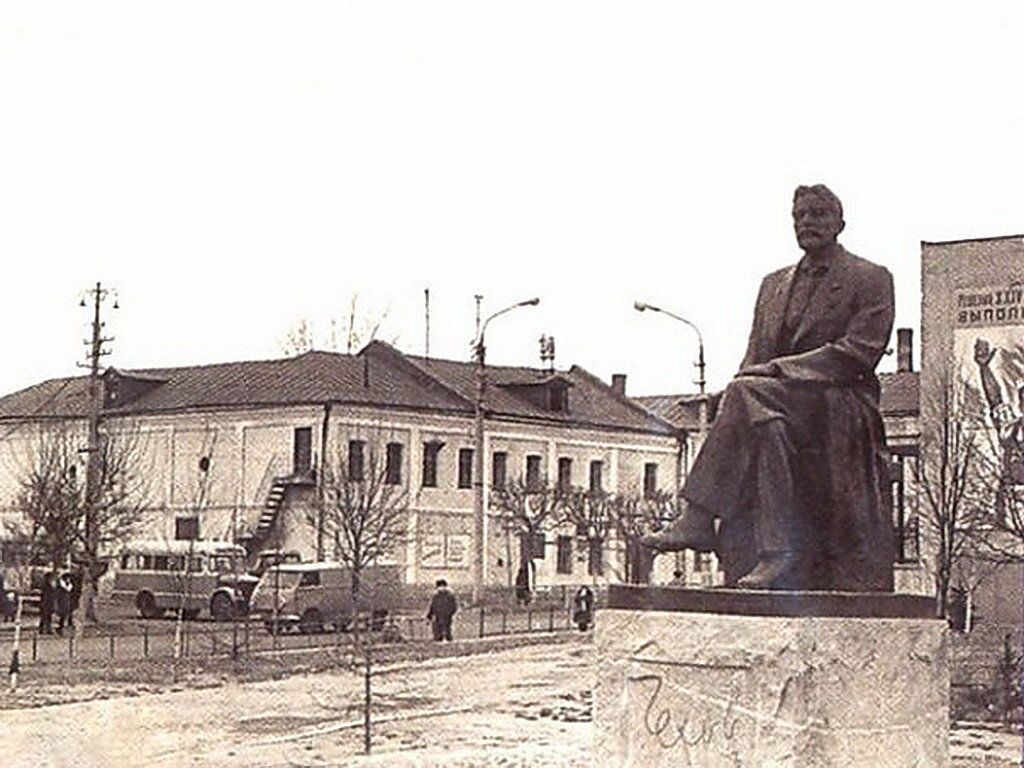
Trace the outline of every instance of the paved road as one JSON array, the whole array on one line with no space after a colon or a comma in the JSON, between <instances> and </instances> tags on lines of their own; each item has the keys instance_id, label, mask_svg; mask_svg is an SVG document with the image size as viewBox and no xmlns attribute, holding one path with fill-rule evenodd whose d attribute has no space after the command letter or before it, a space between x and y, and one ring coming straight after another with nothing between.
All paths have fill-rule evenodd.
<instances>
[{"instance_id":1,"label":"paved road","mask_svg":"<svg viewBox=\"0 0 1024 768\"><path fill-rule=\"evenodd\" d=\"M267 682L5 712L2 766L44 768L63 766L222 766L226 767L355 765L456 766L511 765L534 766L586 766L590 735L589 708L590 647L581 643L541 646L385 668L374 680L374 755L362 758L361 710L363 679L352 672L325 673Z\"/></svg>"},{"instance_id":2,"label":"paved road","mask_svg":"<svg viewBox=\"0 0 1024 768\"><path fill-rule=\"evenodd\" d=\"M362 755L361 709L363 678L348 671L296 676L282 680L140 696L3 712L3 739L0 743L0 766L38 768L151 765L157 768L279 766L294 768L329 766L477 768L487 766L518 766L522 768L582 767L591 765L590 689L594 673L593 647L581 636L571 642L392 666L374 678L374 744L371 756ZM983 725L954 726L950 741L954 768L1012 768L1021 764L1022 737Z\"/></svg>"}]
</instances>

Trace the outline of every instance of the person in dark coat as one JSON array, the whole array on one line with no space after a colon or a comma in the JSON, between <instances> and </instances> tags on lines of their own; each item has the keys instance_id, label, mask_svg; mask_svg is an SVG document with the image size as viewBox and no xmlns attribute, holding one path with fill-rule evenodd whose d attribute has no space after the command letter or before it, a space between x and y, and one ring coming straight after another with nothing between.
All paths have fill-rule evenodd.
<instances>
[{"instance_id":1,"label":"person in dark coat","mask_svg":"<svg viewBox=\"0 0 1024 768\"><path fill-rule=\"evenodd\" d=\"M56 630L57 634L62 634L65 626L71 627L72 597L73 585L69 574L65 572L60 575L57 579L54 595L54 612L57 617L57 626Z\"/></svg>"},{"instance_id":2,"label":"person in dark coat","mask_svg":"<svg viewBox=\"0 0 1024 768\"><path fill-rule=\"evenodd\" d=\"M573 604L574 609L573 616L573 620L577 625L580 631L585 631L591 624L593 617L593 610L594 596L592 590L587 585L582 585L577 591L574 597Z\"/></svg>"},{"instance_id":3,"label":"person in dark coat","mask_svg":"<svg viewBox=\"0 0 1024 768\"><path fill-rule=\"evenodd\" d=\"M436 583L436 590L431 600L426 617L432 624L434 641L452 640L452 623L453 617L457 610L457 602L455 597L449 589L446 580L440 578Z\"/></svg>"},{"instance_id":4,"label":"person in dark coat","mask_svg":"<svg viewBox=\"0 0 1024 768\"><path fill-rule=\"evenodd\" d=\"M521 564L516 576L515 581L514 588L516 600L519 605L525 606L529 605L532 599L532 595L530 573L530 563L524 560Z\"/></svg>"},{"instance_id":5,"label":"person in dark coat","mask_svg":"<svg viewBox=\"0 0 1024 768\"><path fill-rule=\"evenodd\" d=\"M57 574L54 572L47 572L44 576L40 591L40 600L39 605L40 615L39 634L52 634L52 617L54 612L57 586Z\"/></svg>"},{"instance_id":6,"label":"person in dark coat","mask_svg":"<svg viewBox=\"0 0 1024 768\"><path fill-rule=\"evenodd\" d=\"M892 591L893 552L882 425L878 408L879 386L874 370L887 346L894 318L893 280L889 270L847 252L836 240L845 225L840 200L824 185L796 188L792 210L795 234L804 255L797 264L771 273L763 280L756 303L747 352L738 373L726 389L714 421L681 491L687 505L668 530L643 538L643 544L659 551L718 551L729 584L752 589L827 589Z\"/></svg>"}]
</instances>

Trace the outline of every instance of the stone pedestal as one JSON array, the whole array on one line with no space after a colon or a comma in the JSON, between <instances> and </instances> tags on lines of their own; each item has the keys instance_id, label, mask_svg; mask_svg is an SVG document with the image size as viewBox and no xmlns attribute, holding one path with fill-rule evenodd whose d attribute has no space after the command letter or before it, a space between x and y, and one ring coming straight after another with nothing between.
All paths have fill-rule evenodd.
<instances>
[{"instance_id":1,"label":"stone pedestal","mask_svg":"<svg viewBox=\"0 0 1024 768\"><path fill-rule=\"evenodd\" d=\"M935 603L927 598L891 594L755 592L632 587L612 587L609 608L597 613L596 632L598 663L595 697L595 766L728 766L813 768L839 766L948 766L949 686L945 622L932 618Z\"/></svg>"}]
</instances>

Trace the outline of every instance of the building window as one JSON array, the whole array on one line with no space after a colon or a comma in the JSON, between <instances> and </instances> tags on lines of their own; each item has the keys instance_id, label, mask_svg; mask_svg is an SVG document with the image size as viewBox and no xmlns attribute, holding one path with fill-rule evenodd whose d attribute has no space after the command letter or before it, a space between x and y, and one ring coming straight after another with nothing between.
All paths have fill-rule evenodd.
<instances>
[{"instance_id":1,"label":"building window","mask_svg":"<svg viewBox=\"0 0 1024 768\"><path fill-rule=\"evenodd\" d=\"M711 558L711 553L707 552L695 551L694 553L693 566L694 573L699 573L710 572L712 569Z\"/></svg>"},{"instance_id":2,"label":"building window","mask_svg":"<svg viewBox=\"0 0 1024 768\"><path fill-rule=\"evenodd\" d=\"M386 451L385 484L398 485L402 483L402 470L403 444L392 442L387 444Z\"/></svg>"},{"instance_id":3,"label":"building window","mask_svg":"<svg viewBox=\"0 0 1024 768\"><path fill-rule=\"evenodd\" d=\"M187 517L178 517L175 521L175 540L199 540L199 520L198 516L189 516Z\"/></svg>"},{"instance_id":4,"label":"building window","mask_svg":"<svg viewBox=\"0 0 1024 768\"><path fill-rule=\"evenodd\" d=\"M893 455L890 466L890 475L894 521L894 537L897 550L895 559L900 563L917 563L920 557L919 536L919 523L917 517L908 513L907 505L905 477L912 457L905 455Z\"/></svg>"},{"instance_id":5,"label":"building window","mask_svg":"<svg viewBox=\"0 0 1024 768\"><path fill-rule=\"evenodd\" d=\"M293 434L293 473L297 475L308 474L311 470L312 448L312 429L307 426L302 428L295 428Z\"/></svg>"},{"instance_id":6,"label":"building window","mask_svg":"<svg viewBox=\"0 0 1024 768\"><path fill-rule=\"evenodd\" d=\"M533 490L539 489L541 485L541 461L542 457L539 455L528 455L526 458L526 484L528 489Z\"/></svg>"},{"instance_id":7,"label":"building window","mask_svg":"<svg viewBox=\"0 0 1024 768\"><path fill-rule=\"evenodd\" d=\"M467 448L461 448L458 454L458 488L463 489L471 488L473 480L473 468L474 450Z\"/></svg>"},{"instance_id":8,"label":"building window","mask_svg":"<svg viewBox=\"0 0 1024 768\"><path fill-rule=\"evenodd\" d=\"M365 475L365 468L364 457L365 451L365 442L361 440L350 440L348 446L348 480L352 482L363 482Z\"/></svg>"},{"instance_id":9,"label":"building window","mask_svg":"<svg viewBox=\"0 0 1024 768\"><path fill-rule=\"evenodd\" d=\"M492 464L491 483L493 488L500 489L504 489L507 483L507 452L494 452L492 456Z\"/></svg>"},{"instance_id":10,"label":"building window","mask_svg":"<svg viewBox=\"0 0 1024 768\"><path fill-rule=\"evenodd\" d=\"M557 540L557 555L556 572L559 574L572 574L573 541L573 537L569 536L559 536Z\"/></svg>"},{"instance_id":11,"label":"building window","mask_svg":"<svg viewBox=\"0 0 1024 768\"><path fill-rule=\"evenodd\" d=\"M558 461L558 486L560 490L565 491L570 490L572 483L572 459L567 457L560 457Z\"/></svg>"},{"instance_id":12,"label":"building window","mask_svg":"<svg viewBox=\"0 0 1024 768\"><path fill-rule=\"evenodd\" d=\"M437 480L438 460L440 451L444 444L437 441L425 442L423 448L422 483L422 487L437 487Z\"/></svg>"},{"instance_id":13,"label":"building window","mask_svg":"<svg viewBox=\"0 0 1024 768\"><path fill-rule=\"evenodd\" d=\"M599 460L590 461L589 484L590 491L595 493L602 491L602 484L603 462Z\"/></svg>"},{"instance_id":14,"label":"building window","mask_svg":"<svg viewBox=\"0 0 1024 768\"><path fill-rule=\"evenodd\" d=\"M588 541L588 575L595 576L603 575L603 541L599 539L592 539Z\"/></svg>"},{"instance_id":15,"label":"building window","mask_svg":"<svg viewBox=\"0 0 1024 768\"><path fill-rule=\"evenodd\" d=\"M643 493L645 498L649 499L654 497L657 492L657 471L658 465L655 463L647 463L644 465L643 488Z\"/></svg>"},{"instance_id":16,"label":"building window","mask_svg":"<svg viewBox=\"0 0 1024 768\"><path fill-rule=\"evenodd\" d=\"M521 546L526 548L531 560L541 560L545 559L546 537L544 532L536 532L528 534L523 534L521 541Z\"/></svg>"}]
</instances>

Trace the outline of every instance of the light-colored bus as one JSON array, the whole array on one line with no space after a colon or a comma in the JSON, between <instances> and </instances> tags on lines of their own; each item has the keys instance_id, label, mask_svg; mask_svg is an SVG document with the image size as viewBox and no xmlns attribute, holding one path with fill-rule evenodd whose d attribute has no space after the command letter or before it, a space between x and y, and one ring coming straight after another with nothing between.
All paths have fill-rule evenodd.
<instances>
[{"instance_id":1,"label":"light-colored bus","mask_svg":"<svg viewBox=\"0 0 1024 768\"><path fill-rule=\"evenodd\" d=\"M217 620L225 621L248 613L248 600L258 579L245 571L245 548L230 542L206 540L184 541L175 540L164 542L138 542L124 547L116 561L117 569L114 576L113 595L114 600L132 603L143 618L158 618L166 612L182 611L185 618L194 618L205 612Z\"/></svg>"},{"instance_id":2,"label":"light-colored bus","mask_svg":"<svg viewBox=\"0 0 1024 768\"><path fill-rule=\"evenodd\" d=\"M349 628L357 617L369 618L372 628L381 629L387 616L400 602L403 568L399 565L372 565L361 571L358 605L352 598L350 569L336 562L284 563L267 569L252 594L251 612L258 615L270 632L293 627L304 633L318 632L330 628L341 630Z\"/></svg>"}]
</instances>

